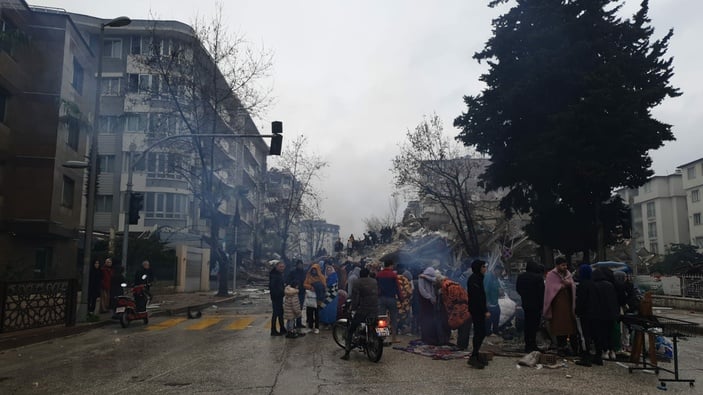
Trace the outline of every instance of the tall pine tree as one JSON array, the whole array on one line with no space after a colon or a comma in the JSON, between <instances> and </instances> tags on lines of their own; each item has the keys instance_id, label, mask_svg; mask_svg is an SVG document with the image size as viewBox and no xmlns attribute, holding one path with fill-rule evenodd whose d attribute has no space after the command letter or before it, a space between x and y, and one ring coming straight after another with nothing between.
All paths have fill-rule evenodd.
<instances>
[{"instance_id":1,"label":"tall pine tree","mask_svg":"<svg viewBox=\"0 0 703 395\"><path fill-rule=\"evenodd\" d=\"M682 94L668 82L673 74L672 59L664 58L673 30L659 40L650 41L654 32L648 17L648 1L644 0L633 18L622 19L617 16L622 2L613 0L516 0L512 9L493 21L493 35L474 59L488 62L489 70L479 78L488 86L478 95L463 97L468 109L453 123L462 130L457 138L480 152L489 154L493 162L482 176L489 190L505 188L509 191L500 205L508 213L531 212L533 222L526 228L531 237L544 245L574 251L596 249L601 259L609 230L604 227L614 222L605 215L614 210L610 192L616 187L639 187L652 175L649 151L674 138L669 125L654 119L650 110L667 97L675 97ZM492 7L509 0L494 0L488 5Z\"/></svg>"}]
</instances>

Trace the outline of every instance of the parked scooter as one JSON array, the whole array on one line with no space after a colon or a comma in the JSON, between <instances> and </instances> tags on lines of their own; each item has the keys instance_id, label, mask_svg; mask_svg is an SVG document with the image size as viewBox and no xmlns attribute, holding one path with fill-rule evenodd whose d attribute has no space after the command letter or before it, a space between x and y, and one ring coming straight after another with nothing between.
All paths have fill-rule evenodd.
<instances>
[{"instance_id":1,"label":"parked scooter","mask_svg":"<svg viewBox=\"0 0 703 395\"><path fill-rule=\"evenodd\" d=\"M129 326L130 322L136 320L143 320L145 325L149 323L148 312L146 308L148 301L147 290L148 284L140 284L134 286L131 291L132 296L117 296L117 305L115 310L115 314L120 323L123 328ZM122 288L126 288L127 284L125 283L121 283ZM147 276L143 274L142 279L145 280Z\"/></svg>"},{"instance_id":2,"label":"parked scooter","mask_svg":"<svg viewBox=\"0 0 703 395\"><path fill-rule=\"evenodd\" d=\"M388 324L388 318L385 314L377 317L371 317L367 318L366 322L362 322L352 336L351 348L364 352L372 362L378 362L382 356L385 339L390 335L390 330ZM345 344L348 328L353 317L354 312L348 311L352 300L348 299L345 304L342 315L347 317L338 319L333 325L332 330L333 337L335 341L340 347L345 348Z\"/></svg>"}]
</instances>

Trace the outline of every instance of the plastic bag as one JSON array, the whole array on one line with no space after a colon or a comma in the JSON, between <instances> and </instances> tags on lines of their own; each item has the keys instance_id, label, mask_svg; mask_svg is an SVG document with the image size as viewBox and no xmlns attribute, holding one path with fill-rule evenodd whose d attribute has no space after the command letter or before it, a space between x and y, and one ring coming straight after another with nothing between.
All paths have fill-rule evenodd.
<instances>
[{"instance_id":1,"label":"plastic bag","mask_svg":"<svg viewBox=\"0 0 703 395\"><path fill-rule=\"evenodd\" d=\"M666 337L657 334L655 341L655 346L657 357L660 359L664 359L669 360L673 359L673 344L672 340Z\"/></svg>"}]
</instances>

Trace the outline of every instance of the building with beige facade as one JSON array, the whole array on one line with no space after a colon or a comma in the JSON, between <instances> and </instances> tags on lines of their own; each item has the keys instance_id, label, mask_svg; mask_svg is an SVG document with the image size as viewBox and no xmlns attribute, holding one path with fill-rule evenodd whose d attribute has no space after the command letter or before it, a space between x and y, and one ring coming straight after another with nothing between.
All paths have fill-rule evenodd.
<instances>
[{"instance_id":1,"label":"building with beige facade","mask_svg":"<svg viewBox=\"0 0 703 395\"><path fill-rule=\"evenodd\" d=\"M690 239L690 244L703 248L703 201L700 199L703 194L703 157L696 160L679 166L682 176L682 186L686 197L687 207L687 220Z\"/></svg>"}]
</instances>

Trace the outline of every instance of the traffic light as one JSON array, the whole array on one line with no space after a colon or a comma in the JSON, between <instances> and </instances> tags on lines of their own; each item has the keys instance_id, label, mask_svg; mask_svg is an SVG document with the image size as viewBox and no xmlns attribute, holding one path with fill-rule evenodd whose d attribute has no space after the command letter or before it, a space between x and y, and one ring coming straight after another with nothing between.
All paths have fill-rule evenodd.
<instances>
[{"instance_id":1,"label":"traffic light","mask_svg":"<svg viewBox=\"0 0 703 395\"><path fill-rule=\"evenodd\" d=\"M283 136L282 135L283 131L282 126L282 121L272 121L272 131L273 135L271 140L270 147L269 155L280 155L281 153Z\"/></svg>"},{"instance_id":2,"label":"traffic light","mask_svg":"<svg viewBox=\"0 0 703 395\"><path fill-rule=\"evenodd\" d=\"M129 224L138 224L139 218L140 218L139 213L143 208L144 194L142 193L132 192L129 198L130 199L129 208Z\"/></svg>"}]
</instances>

